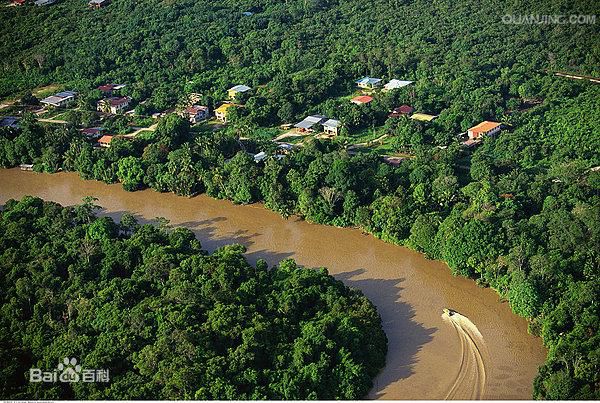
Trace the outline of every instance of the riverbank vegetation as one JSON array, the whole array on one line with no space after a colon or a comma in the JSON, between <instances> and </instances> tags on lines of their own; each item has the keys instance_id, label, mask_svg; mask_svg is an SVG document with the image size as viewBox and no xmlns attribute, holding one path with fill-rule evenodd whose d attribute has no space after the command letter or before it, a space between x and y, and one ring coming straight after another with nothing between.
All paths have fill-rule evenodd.
<instances>
[{"instance_id":1,"label":"riverbank vegetation","mask_svg":"<svg viewBox=\"0 0 600 403\"><path fill-rule=\"evenodd\" d=\"M405 245L447 262L453 273L474 278L481 285L491 286L509 301L514 312L530 320L530 332L541 336L549 350L548 359L535 382L535 398L590 398L598 395L598 324L600 199L599 140L595 126L600 119L600 88L590 86L564 100L550 99L540 106L515 116L519 128L495 138L489 137L479 149L465 153L455 143L446 148L418 146L414 157L393 168L371 153L351 155L338 143L314 141L280 159L270 158L257 164L247 151L256 152L272 142L240 141L233 130L191 133L186 122L173 115L162 120L153 137L144 139L114 139L109 149L93 148L75 129L42 127L33 119L23 119L21 131L5 129L1 138L0 163L5 167L34 160L36 169L51 172L61 169L78 171L83 178L122 183L128 191L148 187L189 197L202 192L239 203L264 202L265 206L285 216L295 214L313 222L341 226L356 226L388 241Z\"/></svg>"},{"instance_id":2,"label":"riverbank vegetation","mask_svg":"<svg viewBox=\"0 0 600 403\"><path fill-rule=\"evenodd\" d=\"M108 217L95 217L93 199L74 207L65 207L36 198L26 197L19 201L8 201L0 214L0 356L3 364L0 374L0 393L7 399L303 399L362 399L371 388L373 378L385 364L387 340L376 308L359 290L348 288L328 274L325 268L313 270L298 267L294 261L286 260L270 270L263 260L252 268L243 256L244 248L239 245L224 246L211 254L206 253L190 230L159 225L141 225L127 212L118 224ZM84 369L107 369L110 382L42 383L29 383L29 368L53 371L64 357L76 357Z\"/></svg>"}]
</instances>

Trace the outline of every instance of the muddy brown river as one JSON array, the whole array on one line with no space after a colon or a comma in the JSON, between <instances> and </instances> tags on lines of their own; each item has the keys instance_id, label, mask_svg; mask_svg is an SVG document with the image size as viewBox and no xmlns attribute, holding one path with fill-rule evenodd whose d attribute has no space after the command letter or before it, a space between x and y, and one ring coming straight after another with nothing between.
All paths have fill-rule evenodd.
<instances>
[{"instance_id":1,"label":"muddy brown river","mask_svg":"<svg viewBox=\"0 0 600 403\"><path fill-rule=\"evenodd\" d=\"M532 395L532 382L546 354L540 339L527 334L527 321L512 314L507 303L501 301L494 291L477 287L473 281L452 276L445 263L428 260L419 254L404 248L386 243L353 229L344 229L312 224L293 218L285 219L259 205L241 206L203 196L188 198L146 190L132 193L124 191L120 185L108 185L94 181L83 181L74 173L42 174L12 170L0 170L0 204L11 198L18 199L25 195L34 195L66 205L78 204L84 196L96 196L104 210L100 212L118 219L124 211L133 212L141 222L160 217L168 218L172 225L188 227L196 233L204 248L210 251L228 243L239 243L248 247L247 258L253 263L261 257L272 264L286 258L293 258L306 267L326 266L330 273L350 286L359 288L378 307L389 342L386 366L376 378L369 398L394 399L530 399ZM443 308L449 308L461 313L456 316L443 315Z\"/></svg>"}]
</instances>

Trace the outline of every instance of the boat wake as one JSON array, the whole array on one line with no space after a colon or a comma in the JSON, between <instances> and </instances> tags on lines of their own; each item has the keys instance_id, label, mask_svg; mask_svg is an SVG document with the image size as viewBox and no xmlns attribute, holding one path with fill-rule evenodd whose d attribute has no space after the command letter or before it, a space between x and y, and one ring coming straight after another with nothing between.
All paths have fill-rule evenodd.
<instances>
[{"instance_id":1,"label":"boat wake","mask_svg":"<svg viewBox=\"0 0 600 403\"><path fill-rule=\"evenodd\" d=\"M481 399L484 395L486 379L486 375L484 358L485 352L485 344L482 335L474 324L466 317L456 312L445 310L441 318L453 326L460 341L460 360L456 375L445 398L446 400L453 399Z\"/></svg>"}]
</instances>

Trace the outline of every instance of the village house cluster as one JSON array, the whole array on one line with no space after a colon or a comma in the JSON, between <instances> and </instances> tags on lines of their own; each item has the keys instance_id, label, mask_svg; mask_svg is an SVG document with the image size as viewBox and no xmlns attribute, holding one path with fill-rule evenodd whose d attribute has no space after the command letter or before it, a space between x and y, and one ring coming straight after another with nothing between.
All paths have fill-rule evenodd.
<instances>
[{"instance_id":1,"label":"village house cluster","mask_svg":"<svg viewBox=\"0 0 600 403\"><path fill-rule=\"evenodd\" d=\"M222 101L211 113L209 106L201 104L202 95L198 94L190 94L185 105L178 108L178 114L194 125L207 121L212 117L221 124L228 124L232 109L242 107L253 89L249 85L239 84L227 89L227 99ZM131 97L124 95L125 84L107 83L96 88L103 97L96 102L96 111L104 116L130 114L135 112L131 110L133 101ZM321 138L331 138L339 135L344 123L340 120L319 114L312 114L295 124L286 126L299 135L313 134ZM350 102L358 107L362 107L373 102L377 91L391 91L403 88L414 83L413 81L392 79L387 82L380 78L364 77L355 81L361 93L350 98ZM466 138L461 144L466 147L472 147L482 142L484 137L496 135L503 127L499 122L484 121L471 128L466 133L460 134ZM109 134L101 127L91 127L80 130L84 137L93 142L99 147L108 148L115 137L133 138L135 134L119 136ZM389 111L388 118L406 118L427 123L433 121L439 116L421 112L416 112L412 106L404 104ZM41 104L48 108L67 108L75 102L79 93L75 91L66 90L47 97L41 100ZM275 140L279 151L273 156L281 159L294 145ZM18 118L7 117L0 119L0 127L18 127ZM402 158L388 156L383 160L396 166ZM252 156L257 163L268 157L264 151ZM163 117L168 111L152 114L153 118ZM92 0L90 4L98 4L100 8L106 1Z\"/></svg>"}]
</instances>

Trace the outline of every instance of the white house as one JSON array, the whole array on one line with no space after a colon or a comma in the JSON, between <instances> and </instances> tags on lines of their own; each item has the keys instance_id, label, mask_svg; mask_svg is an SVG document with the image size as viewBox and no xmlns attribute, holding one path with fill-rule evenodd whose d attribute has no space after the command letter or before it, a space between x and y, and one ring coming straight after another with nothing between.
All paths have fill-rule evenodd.
<instances>
[{"instance_id":1,"label":"white house","mask_svg":"<svg viewBox=\"0 0 600 403\"><path fill-rule=\"evenodd\" d=\"M496 122L488 121L483 121L477 125L468 129L468 136L470 140L476 140L481 138L481 137L493 135L497 133L501 130L501 124Z\"/></svg>"},{"instance_id":2,"label":"white house","mask_svg":"<svg viewBox=\"0 0 600 403\"><path fill-rule=\"evenodd\" d=\"M326 134L335 136L338 135L339 129L341 122L337 120L333 119L329 119L323 123L323 127L324 131Z\"/></svg>"},{"instance_id":3,"label":"white house","mask_svg":"<svg viewBox=\"0 0 600 403\"><path fill-rule=\"evenodd\" d=\"M52 106L59 108L68 106L72 102L76 99L77 93L73 91L64 91L56 94L43 99L40 102L45 105Z\"/></svg>"},{"instance_id":4,"label":"white house","mask_svg":"<svg viewBox=\"0 0 600 403\"><path fill-rule=\"evenodd\" d=\"M119 114L123 112L128 108L130 104L131 98L127 97L111 97L98 101L97 106L97 110L102 112L115 114Z\"/></svg>"},{"instance_id":5,"label":"white house","mask_svg":"<svg viewBox=\"0 0 600 403\"><path fill-rule=\"evenodd\" d=\"M209 117L209 109L207 106L193 105L185 109L184 116L189 119L190 123L195 124L205 120Z\"/></svg>"},{"instance_id":6,"label":"white house","mask_svg":"<svg viewBox=\"0 0 600 403\"><path fill-rule=\"evenodd\" d=\"M297 128L301 131L307 131L311 132L314 130L314 126L321 124L326 121L328 120L328 118L322 115L312 115L305 118L305 119L298 123L293 126Z\"/></svg>"},{"instance_id":7,"label":"white house","mask_svg":"<svg viewBox=\"0 0 600 403\"><path fill-rule=\"evenodd\" d=\"M413 81L407 81L395 79L391 79L384 87L384 90L387 91L398 89L409 85L413 83Z\"/></svg>"}]
</instances>

